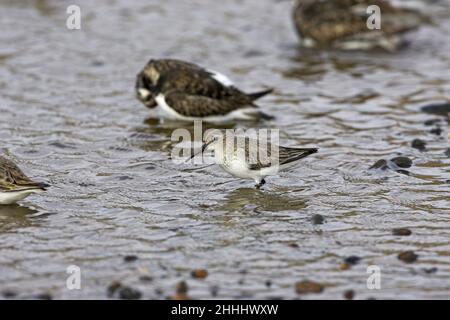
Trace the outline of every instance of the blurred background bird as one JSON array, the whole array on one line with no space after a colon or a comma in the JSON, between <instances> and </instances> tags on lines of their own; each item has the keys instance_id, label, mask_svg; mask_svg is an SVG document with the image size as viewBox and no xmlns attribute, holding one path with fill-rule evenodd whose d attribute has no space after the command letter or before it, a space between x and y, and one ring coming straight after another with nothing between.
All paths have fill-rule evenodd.
<instances>
[{"instance_id":1,"label":"blurred background bird","mask_svg":"<svg viewBox=\"0 0 450 320\"><path fill-rule=\"evenodd\" d=\"M418 11L410 8L403 8L392 5L388 0L299 0L295 4L293 15L295 26L300 37L302 45L306 47L325 48L334 48L344 50L370 50L376 48L380 48L393 52L408 43L404 37L405 33L416 29L422 25L429 22L428 18ZM368 7L375 5L380 8L380 29L372 29L368 27L367 22L372 13L368 12Z\"/></svg>"}]
</instances>

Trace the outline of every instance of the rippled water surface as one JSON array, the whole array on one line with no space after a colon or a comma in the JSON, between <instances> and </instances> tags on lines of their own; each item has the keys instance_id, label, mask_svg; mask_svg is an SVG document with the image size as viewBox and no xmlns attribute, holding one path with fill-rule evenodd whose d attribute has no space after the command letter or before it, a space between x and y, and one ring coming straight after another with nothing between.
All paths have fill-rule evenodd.
<instances>
[{"instance_id":1,"label":"rippled water surface","mask_svg":"<svg viewBox=\"0 0 450 320\"><path fill-rule=\"evenodd\" d=\"M324 284L324 293L300 298L341 299L345 290L354 289L356 298L450 298L450 160L444 153L450 146L448 121L443 117L421 113L420 106L450 98L450 5L445 1L428 3L406 2L426 9L436 22L411 35L411 46L397 54L320 52L299 49L291 18L291 1L263 0L203 1L87 1L0 1L0 126L1 152L18 163L30 177L49 182L54 186L44 195L29 197L18 206L0 207L0 289L15 293L17 298L32 298L46 293L56 298L107 298L106 289L114 280L141 290L144 298L162 299L174 295L177 282L187 280L191 298L249 298L298 298L293 283L307 279ZM252 181L237 180L215 167L177 165L170 160L170 135L175 127L190 125L155 120L152 113L134 98L134 76L151 57L175 57L199 63L223 72L248 91L274 86L276 92L260 101L261 108L277 117L273 122L256 124L240 123L236 127L254 126L280 128L284 145L318 146L321 152L303 161L303 165L270 179L263 191L254 190ZM414 161L409 175L367 170L375 161L405 155ZM82 9L82 30L66 30L66 6L76 2ZM66 290L66 267L74 263L82 268L82 290ZM382 290L367 290L367 265L379 265L382 273ZM399 253L412 249L420 258L409 265L396 258ZM339 266L347 256L360 256L360 263L345 271ZM190 273L195 268L205 268L210 273L205 280L192 279ZM424 122L435 118L443 133L435 136ZM418 137L428 143L424 152L411 148L411 141ZM413 234L406 237L392 236L392 228L410 228ZM317 226L310 219L320 213L326 220ZM125 255L137 255L138 261L124 262ZM140 281L143 274L152 277L152 281Z\"/></svg>"}]
</instances>

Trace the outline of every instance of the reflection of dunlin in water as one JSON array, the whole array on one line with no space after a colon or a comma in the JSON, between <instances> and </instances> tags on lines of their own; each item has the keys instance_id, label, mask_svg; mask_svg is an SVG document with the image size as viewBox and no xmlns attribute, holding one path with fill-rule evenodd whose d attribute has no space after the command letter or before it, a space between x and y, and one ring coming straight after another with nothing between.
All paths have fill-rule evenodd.
<instances>
[{"instance_id":1,"label":"reflection of dunlin in water","mask_svg":"<svg viewBox=\"0 0 450 320\"><path fill-rule=\"evenodd\" d=\"M300 198L294 198L279 194L273 193L262 193L256 189L252 188L242 188L231 191L223 202L217 209L218 211L235 212L240 212L248 210L258 213L262 211L279 212L293 210L301 210L306 208L307 204L305 200Z\"/></svg>"}]
</instances>

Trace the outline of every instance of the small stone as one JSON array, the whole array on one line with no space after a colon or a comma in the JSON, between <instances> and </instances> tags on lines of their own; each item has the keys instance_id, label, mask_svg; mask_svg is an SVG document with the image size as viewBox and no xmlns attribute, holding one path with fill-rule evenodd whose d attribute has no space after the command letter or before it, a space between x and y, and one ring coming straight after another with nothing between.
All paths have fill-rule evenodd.
<instances>
[{"instance_id":1,"label":"small stone","mask_svg":"<svg viewBox=\"0 0 450 320\"><path fill-rule=\"evenodd\" d=\"M325 219L324 218L322 215L318 214L314 214L311 219L311 220L314 225L318 225L323 224Z\"/></svg>"},{"instance_id":2,"label":"small stone","mask_svg":"<svg viewBox=\"0 0 450 320\"><path fill-rule=\"evenodd\" d=\"M140 281L145 282L151 282L153 281L153 277L148 276L146 275L142 275L144 276L140 276L139 279Z\"/></svg>"},{"instance_id":3,"label":"small stone","mask_svg":"<svg viewBox=\"0 0 450 320\"><path fill-rule=\"evenodd\" d=\"M341 270L346 270L350 269L350 265L346 263L342 263L339 268Z\"/></svg>"},{"instance_id":4,"label":"small stone","mask_svg":"<svg viewBox=\"0 0 450 320\"><path fill-rule=\"evenodd\" d=\"M219 287L215 285L211 287L210 290L212 296L215 297L218 295Z\"/></svg>"},{"instance_id":5,"label":"small stone","mask_svg":"<svg viewBox=\"0 0 450 320\"><path fill-rule=\"evenodd\" d=\"M287 245L290 247L295 248L299 248L299 245L297 243L293 242L289 242Z\"/></svg>"},{"instance_id":6,"label":"small stone","mask_svg":"<svg viewBox=\"0 0 450 320\"><path fill-rule=\"evenodd\" d=\"M377 169L386 170L388 168L386 160L382 159L379 160L369 168L369 170L373 169Z\"/></svg>"},{"instance_id":7,"label":"small stone","mask_svg":"<svg viewBox=\"0 0 450 320\"><path fill-rule=\"evenodd\" d=\"M266 287L269 288L273 285L272 284L271 280L267 280L265 283Z\"/></svg>"},{"instance_id":8,"label":"small stone","mask_svg":"<svg viewBox=\"0 0 450 320\"><path fill-rule=\"evenodd\" d=\"M191 276L194 278L199 279L203 279L207 277L208 275L208 271L205 269L196 269L191 272Z\"/></svg>"},{"instance_id":9,"label":"small stone","mask_svg":"<svg viewBox=\"0 0 450 320\"><path fill-rule=\"evenodd\" d=\"M427 120L424 122L425 126L431 126L436 124L440 122L442 120L440 119L429 119L431 120Z\"/></svg>"},{"instance_id":10,"label":"small stone","mask_svg":"<svg viewBox=\"0 0 450 320\"><path fill-rule=\"evenodd\" d=\"M2 292L2 296L5 298L13 298L17 296L17 293L11 290L5 290Z\"/></svg>"},{"instance_id":11,"label":"small stone","mask_svg":"<svg viewBox=\"0 0 450 320\"><path fill-rule=\"evenodd\" d=\"M51 294L49 293L41 293L36 296L36 299L41 300L52 300L53 298Z\"/></svg>"},{"instance_id":12,"label":"small stone","mask_svg":"<svg viewBox=\"0 0 450 320\"><path fill-rule=\"evenodd\" d=\"M446 156L450 158L450 148L448 148L444 153Z\"/></svg>"},{"instance_id":13,"label":"small stone","mask_svg":"<svg viewBox=\"0 0 450 320\"><path fill-rule=\"evenodd\" d=\"M186 294L188 291L188 286L186 282L184 281L182 281L178 283L176 287L176 292L179 294Z\"/></svg>"},{"instance_id":14,"label":"small stone","mask_svg":"<svg viewBox=\"0 0 450 320\"><path fill-rule=\"evenodd\" d=\"M442 129L440 127L436 127L432 129L429 131L432 135L433 134L440 136L442 133Z\"/></svg>"},{"instance_id":15,"label":"small stone","mask_svg":"<svg viewBox=\"0 0 450 320\"><path fill-rule=\"evenodd\" d=\"M412 147L419 150L420 151L425 151L426 149L426 142L420 139L414 139L411 144Z\"/></svg>"},{"instance_id":16,"label":"small stone","mask_svg":"<svg viewBox=\"0 0 450 320\"><path fill-rule=\"evenodd\" d=\"M416 261L418 257L413 251L407 251L403 252L402 251L399 255L398 253L398 259L406 263L412 263Z\"/></svg>"},{"instance_id":17,"label":"small stone","mask_svg":"<svg viewBox=\"0 0 450 320\"><path fill-rule=\"evenodd\" d=\"M142 297L142 293L139 291L130 287L121 287L119 290L119 298L123 300L137 300L141 298Z\"/></svg>"},{"instance_id":18,"label":"small stone","mask_svg":"<svg viewBox=\"0 0 450 320\"><path fill-rule=\"evenodd\" d=\"M422 107L421 110L426 113L439 115L444 116L448 116L450 112L450 103L441 103L437 104L433 104Z\"/></svg>"},{"instance_id":19,"label":"small stone","mask_svg":"<svg viewBox=\"0 0 450 320\"><path fill-rule=\"evenodd\" d=\"M312 293L317 294L323 292L324 288L324 286L316 282L305 280L306 281L301 281L296 283L295 285L295 289L297 294L305 294Z\"/></svg>"},{"instance_id":20,"label":"small stone","mask_svg":"<svg viewBox=\"0 0 450 320\"><path fill-rule=\"evenodd\" d=\"M122 287L122 284L120 282L116 281L114 281L108 286L107 291L107 296L111 298L115 293L118 289Z\"/></svg>"},{"instance_id":21,"label":"small stone","mask_svg":"<svg viewBox=\"0 0 450 320\"><path fill-rule=\"evenodd\" d=\"M138 257L134 255L128 255L124 257L124 261L127 262L133 262L139 259L138 258Z\"/></svg>"},{"instance_id":22,"label":"small stone","mask_svg":"<svg viewBox=\"0 0 450 320\"><path fill-rule=\"evenodd\" d=\"M343 295L345 299L349 300L353 300L355 295L355 294L354 290L346 290Z\"/></svg>"},{"instance_id":23,"label":"small stone","mask_svg":"<svg viewBox=\"0 0 450 320\"><path fill-rule=\"evenodd\" d=\"M392 162L396 165L401 168L410 168L412 165L412 160L407 157L396 157L389 160Z\"/></svg>"},{"instance_id":24,"label":"small stone","mask_svg":"<svg viewBox=\"0 0 450 320\"><path fill-rule=\"evenodd\" d=\"M437 272L439 270L435 267L431 267L433 268L424 268L422 269L425 273L429 274L433 274Z\"/></svg>"},{"instance_id":25,"label":"small stone","mask_svg":"<svg viewBox=\"0 0 450 320\"><path fill-rule=\"evenodd\" d=\"M394 234L392 235L401 236L408 236L412 234L411 230L406 228L395 228L397 229L393 229L392 233Z\"/></svg>"},{"instance_id":26,"label":"small stone","mask_svg":"<svg viewBox=\"0 0 450 320\"><path fill-rule=\"evenodd\" d=\"M354 265L358 264L360 262L361 258L357 256L350 256L344 259L344 263L345 263L351 266Z\"/></svg>"}]
</instances>

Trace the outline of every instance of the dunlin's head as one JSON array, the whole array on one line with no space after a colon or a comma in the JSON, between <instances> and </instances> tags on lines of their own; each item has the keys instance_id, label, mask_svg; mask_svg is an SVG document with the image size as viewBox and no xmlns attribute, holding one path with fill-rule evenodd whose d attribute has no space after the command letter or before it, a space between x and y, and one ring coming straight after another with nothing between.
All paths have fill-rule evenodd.
<instances>
[{"instance_id":1,"label":"dunlin's head","mask_svg":"<svg viewBox=\"0 0 450 320\"><path fill-rule=\"evenodd\" d=\"M154 98L155 96L155 92L158 88L159 78L159 73L150 65L137 75L136 83L135 87L136 91L136 96L145 106L149 108L153 108L157 106L157 104Z\"/></svg>"}]
</instances>

